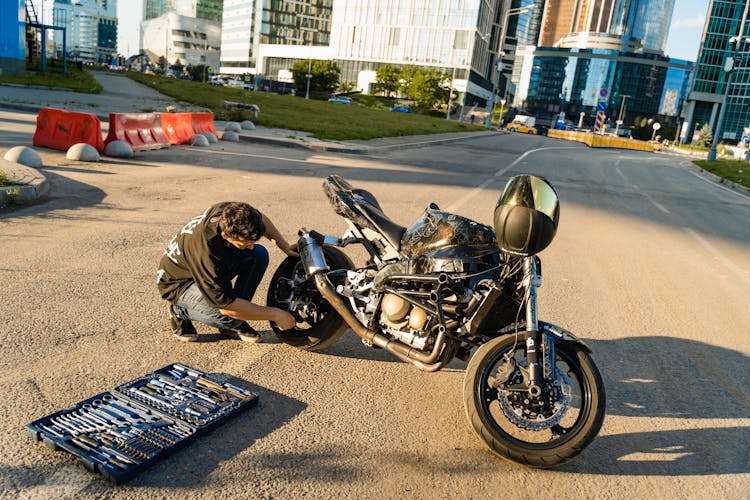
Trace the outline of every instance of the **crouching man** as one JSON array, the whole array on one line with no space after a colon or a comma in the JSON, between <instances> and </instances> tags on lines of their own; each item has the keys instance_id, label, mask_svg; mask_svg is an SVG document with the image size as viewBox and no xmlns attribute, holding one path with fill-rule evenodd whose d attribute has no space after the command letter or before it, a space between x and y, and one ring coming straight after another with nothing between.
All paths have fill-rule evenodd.
<instances>
[{"instance_id":1,"label":"crouching man","mask_svg":"<svg viewBox=\"0 0 750 500\"><path fill-rule=\"evenodd\" d=\"M263 236L272 241L288 256L298 256L295 244L291 246L279 232L270 219L245 202L222 202L212 206L186 224L168 245L159 264L157 284L162 298L169 302L170 327L173 334L178 340L190 342L197 340L198 335L192 321L196 321L218 329L222 335L248 342L258 342L262 337L246 322L250 320L266 320L276 323L283 331L295 325L294 317L285 310L255 304L251 301L269 263L268 251L256 242Z\"/></svg>"}]
</instances>

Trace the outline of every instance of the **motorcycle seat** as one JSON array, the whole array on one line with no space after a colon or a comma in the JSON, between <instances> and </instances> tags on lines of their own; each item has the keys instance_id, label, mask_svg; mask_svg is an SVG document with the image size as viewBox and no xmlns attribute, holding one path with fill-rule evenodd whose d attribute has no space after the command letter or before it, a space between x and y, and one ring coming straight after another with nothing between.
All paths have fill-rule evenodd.
<instances>
[{"instance_id":1,"label":"motorcycle seat","mask_svg":"<svg viewBox=\"0 0 750 500\"><path fill-rule=\"evenodd\" d=\"M356 224L364 228L368 228L376 231L383 235L394 248L400 251L401 247L401 240L405 232L406 228L394 222L383 212L377 199L368 191L356 188L338 175L330 175L326 180L324 187L337 213L351 220Z\"/></svg>"}]
</instances>

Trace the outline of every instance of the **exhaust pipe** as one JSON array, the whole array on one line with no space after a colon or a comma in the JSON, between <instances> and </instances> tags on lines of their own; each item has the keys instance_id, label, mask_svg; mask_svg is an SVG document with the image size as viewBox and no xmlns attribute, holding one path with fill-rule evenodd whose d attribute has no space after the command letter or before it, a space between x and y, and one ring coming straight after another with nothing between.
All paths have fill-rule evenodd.
<instances>
[{"instance_id":1,"label":"exhaust pipe","mask_svg":"<svg viewBox=\"0 0 750 500\"><path fill-rule=\"evenodd\" d=\"M313 278L317 288L325 300L327 300L355 333L364 340L388 351L403 361L413 364L422 371L434 372L439 370L444 366L444 362L437 362L443 350L445 338L445 330L441 325L432 353L426 354L400 343L390 341L388 338L362 325L343 300L335 292L323 273L316 273Z\"/></svg>"}]
</instances>

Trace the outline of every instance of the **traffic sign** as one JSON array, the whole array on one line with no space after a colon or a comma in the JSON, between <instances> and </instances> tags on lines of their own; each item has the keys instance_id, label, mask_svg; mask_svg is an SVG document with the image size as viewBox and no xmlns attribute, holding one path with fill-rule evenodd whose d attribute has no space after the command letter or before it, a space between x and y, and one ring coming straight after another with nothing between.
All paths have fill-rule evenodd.
<instances>
[{"instance_id":1,"label":"traffic sign","mask_svg":"<svg viewBox=\"0 0 750 500\"><path fill-rule=\"evenodd\" d=\"M652 127L655 131L660 129L661 127L660 123L658 122L654 122L656 123L653 123Z\"/></svg>"},{"instance_id":2,"label":"traffic sign","mask_svg":"<svg viewBox=\"0 0 750 500\"><path fill-rule=\"evenodd\" d=\"M607 102L605 101L600 101L597 105L597 111L606 111L607 106Z\"/></svg>"},{"instance_id":3,"label":"traffic sign","mask_svg":"<svg viewBox=\"0 0 750 500\"><path fill-rule=\"evenodd\" d=\"M601 88L599 94L601 98L606 98L608 94L608 89L606 88Z\"/></svg>"},{"instance_id":4,"label":"traffic sign","mask_svg":"<svg viewBox=\"0 0 750 500\"><path fill-rule=\"evenodd\" d=\"M750 136L746 135L743 135L742 138L742 142L747 143L745 144L750 143Z\"/></svg>"}]
</instances>

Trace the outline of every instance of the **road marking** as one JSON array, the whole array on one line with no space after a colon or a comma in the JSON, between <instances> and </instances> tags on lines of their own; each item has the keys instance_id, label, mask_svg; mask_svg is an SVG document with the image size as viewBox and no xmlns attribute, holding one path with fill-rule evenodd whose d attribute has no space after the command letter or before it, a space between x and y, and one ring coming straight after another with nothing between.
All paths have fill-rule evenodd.
<instances>
[{"instance_id":1,"label":"road marking","mask_svg":"<svg viewBox=\"0 0 750 500\"><path fill-rule=\"evenodd\" d=\"M750 274L737 265L723 254L695 231L689 227L685 227L684 230L693 237L710 253L722 264L732 272L736 276L748 284L750 284Z\"/></svg>"},{"instance_id":2,"label":"road marking","mask_svg":"<svg viewBox=\"0 0 750 500\"><path fill-rule=\"evenodd\" d=\"M544 148L539 148L527 151L507 166L497 171L493 176L493 177L482 183L467 194L446 208L446 211L451 212L455 212L466 203L470 200L474 198L491 184L504 175L507 171L511 169L527 156L536 152L548 150L573 149L582 149L578 147L548 147Z\"/></svg>"},{"instance_id":3,"label":"road marking","mask_svg":"<svg viewBox=\"0 0 750 500\"><path fill-rule=\"evenodd\" d=\"M642 195L658 209L666 214L672 214L669 210L655 200L648 194L644 192L640 191L639 185L630 183L631 187ZM616 172L620 175L625 182L630 182L620 169L619 166L615 167ZM619 164L619 160L617 160L616 165Z\"/></svg>"}]
</instances>

